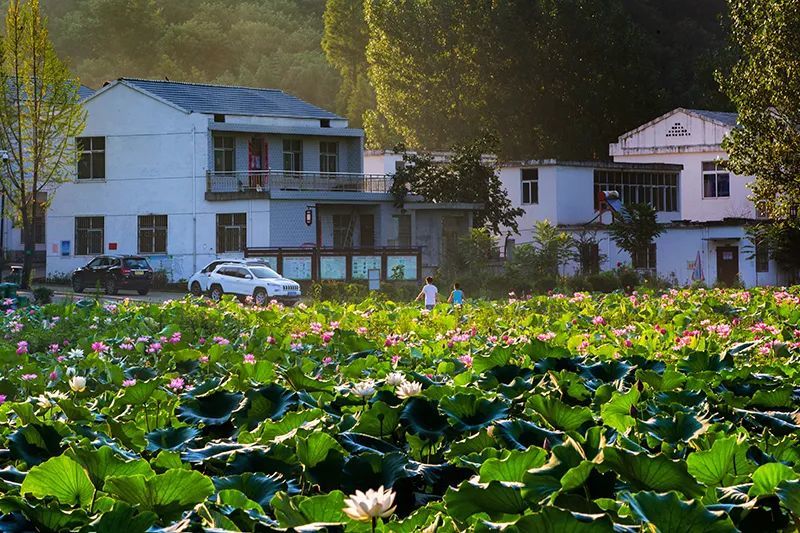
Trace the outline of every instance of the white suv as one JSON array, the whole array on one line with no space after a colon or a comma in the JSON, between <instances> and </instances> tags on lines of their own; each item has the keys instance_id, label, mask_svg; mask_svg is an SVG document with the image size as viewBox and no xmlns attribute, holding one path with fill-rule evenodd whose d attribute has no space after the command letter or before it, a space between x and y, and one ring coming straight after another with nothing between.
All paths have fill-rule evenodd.
<instances>
[{"instance_id":1,"label":"white suv","mask_svg":"<svg viewBox=\"0 0 800 533\"><path fill-rule=\"evenodd\" d=\"M254 301L258 305L263 305L274 299L281 301L295 301L300 298L301 292L299 284L289 279L283 277L267 266L255 265L247 263L225 263L216 267L209 277L209 295L214 300L219 300L223 294L232 294L240 296L252 296Z\"/></svg>"},{"instance_id":2,"label":"white suv","mask_svg":"<svg viewBox=\"0 0 800 533\"><path fill-rule=\"evenodd\" d=\"M190 277L187 283L187 287L190 293L195 296L200 296L208 291L210 287L210 279L211 275L217 267L223 264L239 264L257 266L268 266L267 263L259 259L218 259L210 263Z\"/></svg>"}]
</instances>

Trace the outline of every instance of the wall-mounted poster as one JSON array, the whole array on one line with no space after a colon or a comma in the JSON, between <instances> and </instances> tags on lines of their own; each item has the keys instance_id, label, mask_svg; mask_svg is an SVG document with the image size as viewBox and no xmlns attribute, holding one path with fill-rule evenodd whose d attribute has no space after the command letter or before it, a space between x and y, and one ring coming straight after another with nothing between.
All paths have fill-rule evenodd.
<instances>
[{"instance_id":1,"label":"wall-mounted poster","mask_svg":"<svg viewBox=\"0 0 800 533\"><path fill-rule=\"evenodd\" d=\"M322 256L320 259L320 278L324 280L346 280L346 267L347 264L345 256Z\"/></svg>"},{"instance_id":2,"label":"wall-mounted poster","mask_svg":"<svg viewBox=\"0 0 800 533\"><path fill-rule=\"evenodd\" d=\"M364 280L368 279L368 273L370 269L381 269L381 256L352 256L352 279L359 279Z\"/></svg>"},{"instance_id":3,"label":"wall-mounted poster","mask_svg":"<svg viewBox=\"0 0 800 533\"><path fill-rule=\"evenodd\" d=\"M387 259L387 279L413 280L417 279L417 256L389 256Z\"/></svg>"},{"instance_id":4,"label":"wall-mounted poster","mask_svg":"<svg viewBox=\"0 0 800 533\"><path fill-rule=\"evenodd\" d=\"M311 279L312 265L312 257L283 257L283 270L282 275L287 278L295 280L307 280Z\"/></svg>"},{"instance_id":5,"label":"wall-mounted poster","mask_svg":"<svg viewBox=\"0 0 800 533\"><path fill-rule=\"evenodd\" d=\"M60 250L61 256L69 256L71 252L71 241L67 240L62 240L60 244Z\"/></svg>"}]
</instances>

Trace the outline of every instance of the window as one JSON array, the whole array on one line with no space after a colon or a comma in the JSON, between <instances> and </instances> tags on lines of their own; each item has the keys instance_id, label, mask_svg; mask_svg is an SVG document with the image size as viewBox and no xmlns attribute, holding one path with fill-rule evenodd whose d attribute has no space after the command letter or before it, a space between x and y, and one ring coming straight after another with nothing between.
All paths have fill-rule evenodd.
<instances>
[{"instance_id":1,"label":"window","mask_svg":"<svg viewBox=\"0 0 800 533\"><path fill-rule=\"evenodd\" d=\"M522 205L538 204L538 169L521 169Z\"/></svg>"},{"instance_id":2,"label":"window","mask_svg":"<svg viewBox=\"0 0 800 533\"><path fill-rule=\"evenodd\" d=\"M617 191L623 204L646 203L653 206L659 212L678 212L678 172L670 172L621 170L594 170L594 185L595 189L594 202L595 210L599 210L599 193L605 191Z\"/></svg>"},{"instance_id":3,"label":"window","mask_svg":"<svg viewBox=\"0 0 800 533\"><path fill-rule=\"evenodd\" d=\"M402 215L393 215L393 220L396 238L393 243L395 246L407 248L411 246L412 235L411 226L411 215L404 214Z\"/></svg>"},{"instance_id":4,"label":"window","mask_svg":"<svg viewBox=\"0 0 800 533\"><path fill-rule=\"evenodd\" d=\"M217 247L217 253L236 252L242 252L246 246L246 242L247 226L245 213L228 213L226 214L217 214L217 229L216 233Z\"/></svg>"},{"instance_id":5,"label":"window","mask_svg":"<svg viewBox=\"0 0 800 533\"><path fill-rule=\"evenodd\" d=\"M298 139L285 139L283 142L283 150L284 170L289 171L303 171L302 158L302 141Z\"/></svg>"},{"instance_id":6,"label":"window","mask_svg":"<svg viewBox=\"0 0 800 533\"><path fill-rule=\"evenodd\" d=\"M75 255L91 255L104 253L104 217L100 216L98 217L75 217Z\"/></svg>"},{"instance_id":7,"label":"window","mask_svg":"<svg viewBox=\"0 0 800 533\"><path fill-rule=\"evenodd\" d=\"M706 198L730 197L730 182L729 173L723 167L720 161L714 162L702 162L703 178L703 197Z\"/></svg>"},{"instance_id":8,"label":"window","mask_svg":"<svg viewBox=\"0 0 800 533\"><path fill-rule=\"evenodd\" d=\"M106 175L105 170L105 137L78 137L76 140L76 147L78 154L78 163L77 176L79 180L98 179L105 179Z\"/></svg>"},{"instance_id":9,"label":"window","mask_svg":"<svg viewBox=\"0 0 800 533\"><path fill-rule=\"evenodd\" d=\"M643 269L656 270L657 259L656 248L656 244L652 242L647 249L638 251L634 253L632 259L634 269Z\"/></svg>"},{"instance_id":10,"label":"window","mask_svg":"<svg viewBox=\"0 0 800 533\"><path fill-rule=\"evenodd\" d=\"M231 172L235 170L235 138L228 136L214 136L213 140L214 144L214 170L217 172Z\"/></svg>"},{"instance_id":11,"label":"window","mask_svg":"<svg viewBox=\"0 0 800 533\"><path fill-rule=\"evenodd\" d=\"M349 214L334 214L332 218L333 220L333 248L348 248L352 247L353 225L353 217Z\"/></svg>"},{"instance_id":12,"label":"window","mask_svg":"<svg viewBox=\"0 0 800 533\"><path fill-rule=\"evenodd\" d=\"M168 224L167 215L145 215L138 217L138 252L143 254L147 253L154 254L158 253L165 254L167 251L167 226Z\"/></svg>"},{"instance_id":13,"label":"window","mask_svg":"<svg viewBox=\"0 0 800 533\"><path fill-rule=\"evenodd\" d=\"M338 172L338 143L334 142L320 142L320 163L319 168L320 172Z\"/></svg>"},{"instance_id":14,"label":"window","mask_svg":"<svg viewBox=\"0 0 800 533\"><path fill-rule=\"evenodd\" d=\"M767 243L761 242L763 243L757 243L755 247L755 252L756 272L769 272L769 249Z\"/></svg>"}]
</instances>

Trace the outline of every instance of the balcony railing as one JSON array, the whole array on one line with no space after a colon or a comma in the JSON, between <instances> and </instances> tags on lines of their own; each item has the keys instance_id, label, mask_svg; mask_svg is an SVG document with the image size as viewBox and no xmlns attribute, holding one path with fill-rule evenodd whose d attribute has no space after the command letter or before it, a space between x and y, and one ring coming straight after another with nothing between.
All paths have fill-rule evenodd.
<instances>
[{"instance_id":1,"label":"balcony railing","mask_svg":"<svg viewBox=\"0 0 800 533\"><path fill-rule=\"evenodd\" d=\"M391 176L376 174L309 172L270 170L264 171L207 171L207 193L256 193L278 191L350 192L367 193L386 193L390 191L392 180Z\"/></svg>"}]
</instances>

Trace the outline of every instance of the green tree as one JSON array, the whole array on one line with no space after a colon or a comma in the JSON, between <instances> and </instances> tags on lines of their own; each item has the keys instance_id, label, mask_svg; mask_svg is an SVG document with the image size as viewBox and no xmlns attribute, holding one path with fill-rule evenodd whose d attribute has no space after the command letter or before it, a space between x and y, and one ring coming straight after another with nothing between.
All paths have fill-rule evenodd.
<instances>
[{"instance_id":1,"label":"green tree","mask_svg":"<svg viewBox=\"0 0 800 533\"><path fill-rule=\"evenodd\" d=\"M369 80L367 70L366 50L369 38L368 29L364 15L364 2L360 0L327 0L324 15L324 31L322 41L322 46L328 61L339 73L342 79L337 99L337 110L349 118L352 127L362 127L365 113L375 107L375 95Z\"/></svg>"},{"instance_id":2,"label":"green tree","mask_svg":"<svg viewBox=\"0 0 800 533\"><path fill-rule=\"evenodd\" d=\"M34 214L37 209L45 210L48 202L40 200L40 193L47 192L72 176L77 162L74 139L84 128L85 112L79 102L78 88L79 84L56 54L49 38L45 22L41 15L38 0L11 0L7 11L5 33L2 42L0 61L0 149L8 153L8 161L0 173L0 187L21 225L24 249L22 284L28 286L35 246Z\"/></svg>"},{"instance_id":3,"label":"green tree","mask_svg":"<svg viewBox=\"0 0 800 533\"><path fill-rule=\"evenodd\" d=\"M647 250L654 240L663 233L664 229L657 221L655 208L647 204L631 204L625 206L625 214L615 213L613 222L608 227L610 238L622 249L633 257L637 251Z\"/></svg>"},{"instance_id":4,"label":"green tree","mask_svg":"<svg viewBox=\"0 0 800 533\"><path fill-rule=\"evenodd\" d=\"M575 242L569 234L553 225L548 220L536 221L530 243L521 244L515 248L512 258L506 263L506 276L510 285L517 290L524 291L532 289L543 290L549 290L555 287L561 268L568 262L576 258Z\"/></svg>"},{"instance_id":5,"label":"green tree","mask_svg":"<svg viewBox=\"0 0 800 533\"><path fill-rule=\"evenodd\" d=\"M797 275L800 270L800 231L800 222L795 218L785 218L779 220L764 222L748 228L749 240L757 246L767 246L769 258L775 260L780 267L790 274L792 283L797 280ZM755 257L755 249L754 246L751 250L751 256Z\"/></svg>"},{"instance_id":6,"label":"green tree","mask_svg":"<svg viewBox=\"0 0 800 533\"><path fill-rule=\"evenodd\" d=\"M719 75L721 84L738 109L738 125L725 140L723 146L729 154L728 168L739 174L756 176L751 186L754 196L767 213L776 218L786 217L800 202L800 73L800 3L795 0L729 0L733 39L742 56L729 75Z\"/></svg>"},{"instance_id":7,"label":"green tree","mask_svg":"<svg viewBox=\"0 0 800 533\"><path fill-rule=\"evenodd\" d=\"M437 273L437 277L448 284L459 282L469 293L480 293L485 291L489 285L493 277L490 265L490 260L498 258L497 242L486 228L473 228L468 235L464 235L458 239L458 244L447 251L442 259L442 263Z\"/></svg>"},{"instance_id":8,"label":"green tree","mask_svg":"<svg viewBox=\"0 0 800 533\"><path fill-rule=\"evenodd\" d=\"M431 153L412 153L399 146L397 151L402 151L404 164L394 177L391 191L394 196L397 207L403 207L407 194L418 195L432 202L464 202L481 205L474 213L474 227L485 227L495 234L500 234L502 227L516 233L518 229L517 219L522 213L521 208L514 208L497 174L496 161L492 155L497 145L496 137L489 135L485 135L469 143L457 145L453 148L452 155L447 162L436 161Z\"/></svg>"}]
</instances>

